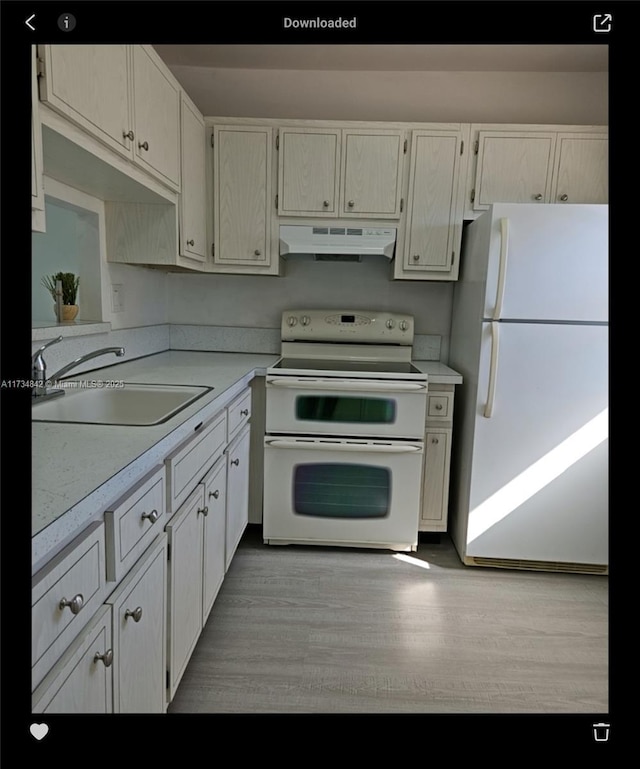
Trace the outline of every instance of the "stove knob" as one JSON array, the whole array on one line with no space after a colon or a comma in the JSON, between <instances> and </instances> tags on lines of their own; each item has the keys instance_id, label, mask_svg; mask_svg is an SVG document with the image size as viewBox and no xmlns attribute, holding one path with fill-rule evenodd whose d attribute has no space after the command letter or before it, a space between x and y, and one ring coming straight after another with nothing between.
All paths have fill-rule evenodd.
<instances>
[{"instance_id":1,"label":"stove knob","mask_svg":"<svg viewBox=\"0 0 640 769\"><path fill-rule=\"evenodd\" d=\"M395 325L395 321L393 319L389 319L386 321L386 325L388 329L393 329Z\"/></svg>"},{"instance_id":2,"label":"stove knob","mask_svg":"<svg viewBox=\"0 0 640 769\"><path fill-rule=\"evenodd\" d=\"M310 318L307 316L302 316L301 319L301 323L304 327L305 326L309 325L310 321Z\"/></svg>"},{"instance_id":3,"label":"stove knob","mask_svg":"<svg viewBox=\"0 0 640 769\"><path fill-rule=\"evenodd\" d=\"M407 321L404 320L399 322L399 327L401 331L405 331L408 329L409 325Z\"/></svg>"},{"instance_id":4,"label":"stove knob","mask_svg":"<svg viewBox=\"0 0 640 769\"><path fill-rule=\"evenodd\" d=\"M289 316L287 320L287 323L289 327L292 327L296 325L297 323L297 319L293 316Z\"/></svg>"}]
</instances>

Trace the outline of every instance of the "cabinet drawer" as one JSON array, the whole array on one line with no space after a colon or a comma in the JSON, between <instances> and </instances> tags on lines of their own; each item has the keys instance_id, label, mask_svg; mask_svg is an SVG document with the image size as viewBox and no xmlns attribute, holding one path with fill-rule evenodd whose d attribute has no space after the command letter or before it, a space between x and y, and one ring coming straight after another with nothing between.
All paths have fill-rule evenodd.
<instances>
[{"instance_id":1,"label":"cabinet drawer","mask_svg":"<svg viewBox=\"0 0 640 769\"><path fill-rule=\"evenodd\" d=\"M159 466L105 512L106 556L107 581L119 581L134 564L154 538L164 527L166 517L165 498L165 466Z\"/></svg>"},{"instance_id":2,"label":"cabinet drawer","mask_svg":"<svg viewBox=\"0 0 640 769\"><path fill-rule=\"evenodd\" d=\"M105 555L105 531L103 522L96 522L34 576L32 586L32 686L35 687L86 625L104 599L106 580Z\"/></svg>"},{"instance_id":3,"label":"cabinet drawer","mask_svg":"<svg viewBox=\"0 0 640 769\"><path fill-rule=\"evenodd\" d=\"M222 453L226 442L226 413L223 412L206 425L199 429L197 434L186 442L165 460L167 475L167 515L171 516L186 499L211 466Z\"/></svg>"},{"instance_id":4,"label":"cabinet drawer","mask_svg":"<svg viewBox=\"0 0 640 769\"><path fill-rule=\"evenodd\" d=\"M49 673L34 693L32 699L32 713L112 713L112 680L113 658L108 655L113 655L111 631L111 607L103 606L97 613L85 631L71 646Z\"/></svg>"},{"instance_id":5,"label":"cabinet drawer","mask_svg":"<svg viewBox=\"0 0 640 769\"><path fill-rule=\"evenodd\" d=\"M251 416L251 390L248 388L246 392L239 396L228 408L228 441L232 440L242 426L248 422Z\"/></svg>"},{"instance_id":6,"label":"cabinet drawer","mask_svg":"<svg viewBox=\"0 0 640 769\"><path fill-rule=\"evenodd\" d=\"M453 417L453 393L439 392L429 392L428 397L426 418L427 422L440 421L450 421Z\"/></svg>"}]
</instances>

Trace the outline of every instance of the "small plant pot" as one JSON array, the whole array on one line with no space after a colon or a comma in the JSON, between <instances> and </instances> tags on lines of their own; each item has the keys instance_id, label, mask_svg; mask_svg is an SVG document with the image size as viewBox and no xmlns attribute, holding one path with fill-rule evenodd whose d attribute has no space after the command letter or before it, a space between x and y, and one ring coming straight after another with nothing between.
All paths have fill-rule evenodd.
<instances>
[{"instance_id":1,"label":"small plant pot","mask_svg":"<svg viewBox=\"0 0 640 769\"><path fill-rule=\"evenodd\" d=\"M79 310L79 305L62 305L62 318L58 318L58 322L67 322L75 320ZM54 312L58 315L57 311L57 307L58 306L54 305Z\"/></svg>"}]
</instances>

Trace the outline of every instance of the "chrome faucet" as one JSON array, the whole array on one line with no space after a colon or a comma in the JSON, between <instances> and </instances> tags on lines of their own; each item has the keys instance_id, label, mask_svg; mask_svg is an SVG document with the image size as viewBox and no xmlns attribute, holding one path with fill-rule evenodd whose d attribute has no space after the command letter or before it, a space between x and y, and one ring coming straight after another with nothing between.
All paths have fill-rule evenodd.
<instances>
[{"instance_id":1,"label":"chrome faucet","mask_svg":"<svg viewBox=\"0 0 640 769\"><path fill-rule=\"evenodd\" d=\"M49 381L56 383L62 376L66 374L78 365L84 362L99 356L112 353L119 357L125 355L125 349L122 347L112 347L104 348L82 355L70 363L62 367L48 379L46 373L46 365L41 353L51 345L62 340L62 335L44 345L32 355L32 371L34 383L32 390L32 397L53 397L65 394L63 389L57 389L49 390L48 385Z\"/></svg>"}]
</instances>

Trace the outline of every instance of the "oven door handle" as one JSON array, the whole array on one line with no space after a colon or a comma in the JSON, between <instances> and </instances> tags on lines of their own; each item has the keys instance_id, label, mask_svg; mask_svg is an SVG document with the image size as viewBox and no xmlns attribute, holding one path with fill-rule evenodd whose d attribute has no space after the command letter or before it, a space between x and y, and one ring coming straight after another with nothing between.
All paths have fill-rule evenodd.
<instances>
[{"instance_id":1,"label":"oven door handle","mask_svg":"<svg viewBox=\"0 0 640 769\"><path fill-rule=\"evenodd\" d=\"M329 378L325 379L300 379L286 377L288 378L266 378L266 384L272 386L295 389L306 389L339 391L395 392L413 392L427 390L427 383L421 382L377 382Z\"/></svg>"},{"instance_id":2,"label":"oven door handle","mask_svg":"<svg viewBox=\"0 0 640 769\"><path fill-rule=\"evenodd\" d=\"M408 445L360 444L353 443L301 441L281 439L273 439L265 441L265 445L273 448L303 450L323 450L368 453L410 453L421 452L424 446Z\"/></svg>"}]
</instances>

